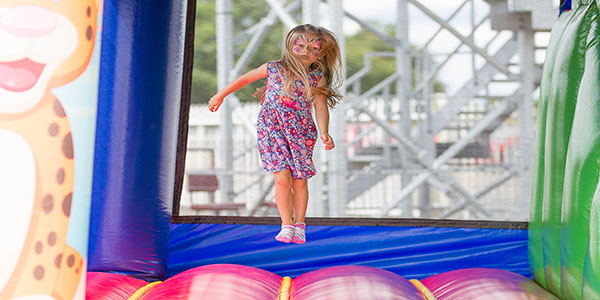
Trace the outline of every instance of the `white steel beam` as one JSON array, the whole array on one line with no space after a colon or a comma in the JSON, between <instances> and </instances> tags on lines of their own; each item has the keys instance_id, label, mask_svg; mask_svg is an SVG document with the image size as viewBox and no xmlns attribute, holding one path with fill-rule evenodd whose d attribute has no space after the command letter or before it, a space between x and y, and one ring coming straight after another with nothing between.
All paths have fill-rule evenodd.
<instances>
[{"instance_id":1,"label":"white steel beam","mask_svg":"<svg viewBox=\"0 0 600 300\"><path fill-rule=\"evenodd\" d=\"M481 56L499 71L509 76L511 75L511 72L507 69L505 65L501 64L488 54L487 52L476 45L469 39L465 37L461 34L449 24L423 5L417 0L407 0L447 30L468 46L474 51Z\"/></svg>"},{"instance_id":2,"label":"white steel beam","mask_svg":"<svg viewBox=\"0 0 600 300\"><path fill-rule=\"evenodd\" d=\"M314 147L313 158L313 162L318 173L310 180L310 184L308 185L309 193L309 199L307 211L309 215L317 217L323 217L327 216L328 206L324 196L325 176L323 176L324 172L320 171L324 169L323 152L322 147ZM322 20L319 13L320 4L320 0L302 0L302 23L306 24L321 25Z\"/></svg>"},{"instance_id":3,"label":"white steel beam","mask_svg":"<svg viewBox=\"0 0 600 300\"><path fill-rule=\"evenodd\" d=\"M345 14L348 17L352 20L358 23L363 28L368 31L372 33L376 36L382 41L388 45L392 47L395 47L401 44L401 42L399 39L391 37L385 33L382 32L373 26L354 15L346 11Z\"/></svg>"},{"instance_id":4,"label":"white steel beam","mask_svg":"<svg viewBox=\"0 0 600 300\"><path fill-rule=\"evenodd\" d=\"M479 77L477 81L478 85L477 86L473 78L468 81L452 96L448 100L447 104L435 115L433 117L432 126L433 124L432 132L435 134L441 130L460 112L461 108L469 102L484 85L491 81L494 75L497 74L497 70L489 64L486 64L479 70L478 75ZM494 57L498 60L507 62L517 51L517 44L515 40L509 39L497 52Z\"/></svg>"},{"instance_id":5,"label":"white steel beam","mask_svg":"<svg viewBox=\"0 0 600 300\"><path fill-rule=\"evenodd\" d=\"M395 57L395 52L368 52L363 55L363 68L356 72L349 78L345 82L345 86L351 86L356 83L358 83L361 78L365 76L370 72L372 65L372 57Z\"/></svg>"},{"instance_id":6,"label":"white steel beam","mask_svg":"<svg viewBox=\"0 0 600 300\"><path fill-rule=\"evenodd\" d=\"M410 137L412 123L411 118L410 99L409 95L411 86L412 79L409 34L408 4L407 0L396 0L396 19L395 36L398 42L395 47L396 60L395 62L397 78L396 79L396 96L399 103L399 110L400 116L399 125L399 129L403 136ZM408 158L408 154L401 150L399 159L402 166L406 166L401 170L401 186L405 187L407 183L411 181L411 176L407 169L411 168L411 162ZM412 201L404 201L402 209L402 217L412 217L412 212L413 208Z\"/></svg>"},{"instance_id":7,"label":"white steel beam","mask_svg":"<svg viewBox=\"0 0 600 300\"><path fill-rule=\"evenodd\" d=\"M432 175L440 177L439 183L445 185L448 190L457 194L455 197L460 197L471 203L475 203L475 198L466 191L451 178L435 173L436 170L431 168L431 160L430 155L427 151L423 150L418 147L402 133L392 127L386 121L379 118L375 113L371 112L367 106L353 98L351 101L354 108L358 109L367 115L387 132L399 141L410 153L414 155L416 161L424 168L423 173L418 176L402 189L400 197L386 213L386 215L395 207L399 204L408 202L410 201L404 201L404 197L410 195L414 190L420 186ZM466 147L467 143L463 143L456 148L448 148L454 153L452 157ZM420 175L427 173L424 177ZM482 132L476 132L477 135ZM451 159L449 157L444 160Z\"/></svg>"},{"instance_id":8,"label":"white steel beam","mask_svg":"<svg viewBox=\"0 0 600 300\"><path fill-rule=\"evenodd\" d=\"M517 33L519 44L519 56L521 89L521 101L519 101L519 115L518 119L519 123L519 161L520 171L519 194L520 194L519 211L522 212L525 219L529 216L530 199L531 195L533 170L533 152L535 136L534 127L534 122L535 112L533 100L533 93L535 88L534 79L535 60L534 55L534 33L530 30L524 30Z\"/></svg>"},{"instance_id":9,"label":"white steel beam","mask_svg":"<svg viewBox=\"0 0 600 300\"><path fill-rule=\"evenodd\" d=\"M467 3L467 0L464 0L458 8L446 19L446 23L449 23ZM444 27L440 26L428 41L424 44L423 48L427 49L432 41L434 40L437 35L441 32ZM487 17L484 17L483 20L487 19ZM472 35L474 31L474 29L471 34Z\"/></svg>"},{"instance_id":10,"label":"white steel beam","mask_svg":"<svg viewBox=\"0 0 600 300\"><path fill-rule=\"evenodd\" d=\"M216 23L217 45L217 63L218 89L224 88L228 82L229 74L233 64L233 48L232 44L233 32L232 7L232 0L217 0L216 5ZM233 161L233 153L232 106L229 101L224 101L220 111L220 140L221 168L224 170L234 170ZM222 196L220 200L224 202L233 202L234 198L234 189L233 174L223 174L221 180L220 188L222 192Z\"/></svg>"},{"instance_id":11,"label":"white steel beam","mask_svg":"<svg viewBox=\"0 0 600 300\"><path fill-rule=\"evenodd\" d=\"M302 22L305 24L309 24L318 25L322 22L321 21L319 13L320 0L302 0Z\"/></svg>"},{"instance_id":12,"label":"white steel beam","mask_svg":"<svg viewBox=\"0 0 600 300\"><path fill-rule=\"evenodd\" d=\"M459 52L460 48L465 44L461 42L456 46L454 50L448 54L444 60L440 63L436 65L435 69L431 71L427 74L423 80L418 83L414 90L411 91L410 97L416 97L419 92L430 84L433 79L435 79L438 74L445 64L449 62L452 57ZM485 21L485 19L482 19L479 24L476 25L475 28L476 29L482 25ZM475 34L473 32L466 38L470 38Z\"/></svg>"},{"instance_id":13,"label":"white steel beam","mask_svg":"<svg viewBox=\"0 0 600 300\"><path fill-rule=\"evenodd\" d=\"M465 148L469 142L483 132L501 116L514 109L518 97L512 96L506 99L493 110L487 114L484 118L472 128L468 132L464 137L452 145L443 153L434 160L428 163L421 158L419 158L427 169L425 170L409 183L400 193L397 199L382 209L380 216L387 216L393 208L394 208L404 200L402 199L410 194L426 180L445 163Z\"/></svg>"},{"instance_id":14,"label":"white steel beam","mask_svg":"<svg viewBox=\"0 0 600 300\"><path fill-rule=\"evenodd\" d=\"M293 28L298 25L298 23L286 10L281 3L277 0L265 0L267 3L275 12L284 25L289 29Z\"/></svg>"},{"instance_id":15,"label":"white steel beam","mask_svg":"<svg viewBox=\"0 0 600 300\"><path fill-rule=\"evenodd\" d=\"M345 132L345 108L346 104L342 101L331 111L330 126L330 131L335 139L336 147L332 150L328 151L328 192L329 215L338 217L345 215L345 206L347 202L347 198L346 179L348 174L346 156L346 146L344 142ZM343 65L345 65L345 39L343 31L343 0L328 0L328 13L330 17L330 29L336 36L341 52ZM344 87L342 87L341 94L345 94ZM343 77L346 77L344 73Z\"/></svg>"},{"instance_id":16,"label":"white steel beam","mask_svg":"<svg viewBox=\"0 0 600 300\"><path fill-rule=\"evenodd\" d=\"M270 177L272 178L268 181L267 185L259 196L257 200L249 207L247 209L247 216L251 216L255 215L259 208L262 207L266 200L267 195L269 194L274 187L275 182L273 177Z\"/></svg>"},{"instance_id":17,"label":"white steel beam","mask_svg":"<svg viewBox=\"0 0 600 300\"><path fill-rule=\"evenodd\" d=\"M507 181L511 178L518 174L518 172L514 170L509 170L489 185L484 188L480 191L474 194L475 199L479 199L494 189L498 187ZM460 211L468 207L470 203L467 201L462 201L447 209L437 217L442 219L447 218Z\"/></svg>"},{"instance_id":18,"label":"white steel beam","mask_svg":"<svg viewBox=\"0 0 600 300\"><path fill-rule=\"evenodd\" d=\"M243 71L247 66L249 62L254 56L260 45L264 39L268 34L279 19L274 9L271 9L268 15L259 22L259 27L257 28L252 36L250 41L244 50L230 74L230 80L237 78ZM299 7L299 1L295 1L291 3L291 4L284 8L287 13L293 11Z\"/></svg>"},{"instance_id":19,"label":"white steel beam","mask_svg":"<svg viewBox=\"0 0 600 300\"><path fill-rule=\"evenodd\" d=\"M446 184L441 181L434 176L427 177L427 182L434 186L438 189L444 192L446 196L457 201L461 206L461 210L466 209L470 211L475 217L480 218L490 218L491 216L482 206L477 203L478 197L469 193L468 193L466 198L458 194L451 189L448 184ZM437 218L445 218L442 216L434 216ZM431 208L431 204L430 204L425 208ZM424 217L430 218L431 216L430 214Z\"/></svg>"}]
</instances>

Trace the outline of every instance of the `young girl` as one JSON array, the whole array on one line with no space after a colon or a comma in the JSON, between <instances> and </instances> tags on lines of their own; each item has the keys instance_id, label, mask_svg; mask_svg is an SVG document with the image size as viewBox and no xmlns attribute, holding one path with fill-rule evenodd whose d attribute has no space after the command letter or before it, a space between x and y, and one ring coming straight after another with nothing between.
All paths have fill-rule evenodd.
<instances>
[{"instance_id":1,"label":"young girl","mask_svg":"<svg viewBox=\"0 0 600 300\"><path fill-rule=\"evenodd\" d=\"M282 222L282 229L274 239L283 242L305 243L305 215L307 208L308 196L307 179L315 175L315 169L312 159L313 150L317 136L317 131L312 116L312 105L314 105L319 136L327 151L335 147L333 139L328 133L329 115L328 109L340 101L342 97L337 90L342 85L342 68L340 51L334 35L322 27L306 24L295 27L287 34L281 60L268 62L246 73L230 83L209 100L208 107L213 112L217 111L227 95L259 79L267 77L267 84L256 93L262 105L258 118L258 146L261 159L265 170L274 174L276 203Z\"/></svg>"}]
</instances>

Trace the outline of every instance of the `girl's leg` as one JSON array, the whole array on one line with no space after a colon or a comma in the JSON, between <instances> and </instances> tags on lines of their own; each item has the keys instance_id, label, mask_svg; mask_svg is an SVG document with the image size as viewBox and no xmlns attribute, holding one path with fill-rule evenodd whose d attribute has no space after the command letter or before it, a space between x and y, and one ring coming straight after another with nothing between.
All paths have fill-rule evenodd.
<instances>
[{"instance_id":1,"label":"girl's leg","mask_svg":"<svg viewBox=\"0 0 600 300\"><path fill-rule=\"evenodd\" d=\"M293 179L292 187L293 193L293 205L295 220L295 222L300 223L305 223L305 217L307 209L308 197L308 193L307 180L299 179Z\"/></svg>"},{"instance_id":2,"label":"girl's leg","mask_svg":"<svg viewBox=\"0 0 600 300\"><path fill-rule=\"evenodd\" d=\"M291 191L293 179L289 170L284 170L274 173L275 187L275 198L277 206L283 225L292 225L294 224L292 216L293 204Z\"/></svg>"},{"instance_id":3,"label":"girl's leg","mask_svg":"<svg viewBox=\"0 0 600 300\"><path fill-rule=\"evenodd\" d=\"M292 187L294 199L293 205L294 209L295 220L294 233L292 240L292 242L299 244L304 244L306 241L305 228L306 230L305 220L305 216L307 208L308 199L308 195L307 180L295 179L293 181Z\"/></svg>"}]
</instances>

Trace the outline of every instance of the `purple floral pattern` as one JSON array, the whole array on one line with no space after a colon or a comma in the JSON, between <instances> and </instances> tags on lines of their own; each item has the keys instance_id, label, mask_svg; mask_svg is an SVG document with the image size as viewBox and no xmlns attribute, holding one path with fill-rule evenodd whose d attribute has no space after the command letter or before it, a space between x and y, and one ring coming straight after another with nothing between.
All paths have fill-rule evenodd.
<instances>
[{"instance_id":1,"label":"purple floral pattern","mask_svg":"<svg viewBox=\"0 0 600 300\"><path fill-rule=\"evenodd\" d=\"M282 95L282 90L285 83L284 69L279 62L268 62L267 67L267 87L264 102L259 114L257 127L259 152L265 171L275 172L287 169L291 171L293 178L300 179L307 179L315 175L316 171L312 159L313 151L317 136L317 131L312 116L312 101L306 97L304 83L296 79L287 95ZM314 70L309 73L309 84L314 88L323 75L319 70Z\"/></svg>"}]
</instances>

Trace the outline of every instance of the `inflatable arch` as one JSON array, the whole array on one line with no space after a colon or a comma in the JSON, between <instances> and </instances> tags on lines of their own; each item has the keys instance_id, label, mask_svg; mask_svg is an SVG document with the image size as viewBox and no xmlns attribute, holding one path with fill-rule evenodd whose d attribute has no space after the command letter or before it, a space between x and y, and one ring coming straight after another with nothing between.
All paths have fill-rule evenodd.
<instances>
[{"instance_id":1,"label":"inflatable arch","mask_svg":"<svg viewBox=\"0 0 600 300\"><path fill-rule=\"evenodd\" d=\"M600 236L598 229L600 149L600 95L599 17L597 1L575 1L571 10L562 14L553 29L544 69L538 113L536 162L531 224L476 221L309 219L311 243L291 246L271 241L278 228L275 218L185 218L172 215L172 200L183 179L177 163L185 144L186 98L182 83L191 70L183 67L187 11L194 9L193 1L92 0L22 1L0 0L0 119L0 143L10 147L0 147L0 188L3 208L0 217L3 245L0 249L0 299L419 299L600 299ZM40 44L39 53L25 51L27 43Z\"/></svg>"}]
</instances>

